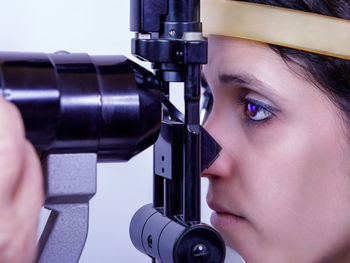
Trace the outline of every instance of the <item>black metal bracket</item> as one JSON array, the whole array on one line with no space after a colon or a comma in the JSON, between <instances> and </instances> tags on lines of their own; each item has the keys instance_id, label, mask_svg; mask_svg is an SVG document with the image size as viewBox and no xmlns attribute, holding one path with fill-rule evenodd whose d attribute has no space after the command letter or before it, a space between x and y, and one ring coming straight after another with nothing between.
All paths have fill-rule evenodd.
<instances>
[{"instance_id":1,"label":"black metal bracket","mask_svg":"<svg viewBox=\"0 0 350 263\"><path fill-rule=\"evenodd\" d=\"M168 2L167 0L130 0L130 8L134 14L130 16L130 27L131 31L146 33L151 32L157 32L160 30L160 26L161 16L167 14Z\"/></svg>"}]
</instances>

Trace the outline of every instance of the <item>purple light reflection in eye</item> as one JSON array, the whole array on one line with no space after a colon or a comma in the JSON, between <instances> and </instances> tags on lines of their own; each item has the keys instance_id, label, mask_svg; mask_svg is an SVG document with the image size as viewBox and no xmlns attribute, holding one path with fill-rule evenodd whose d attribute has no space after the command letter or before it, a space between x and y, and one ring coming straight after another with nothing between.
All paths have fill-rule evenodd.
<instances>
[{"instance_id":1,"label":"purple light reflection in eye","mask_svg":"<svg viewBox=\"0 0 350 263\"><path fill-rule=\"evenodd\" d=\"M251 112L256 112L257 108L257 106L253 104L249 103L248 106L248 110Z\"/></svg>"}]
</instances>

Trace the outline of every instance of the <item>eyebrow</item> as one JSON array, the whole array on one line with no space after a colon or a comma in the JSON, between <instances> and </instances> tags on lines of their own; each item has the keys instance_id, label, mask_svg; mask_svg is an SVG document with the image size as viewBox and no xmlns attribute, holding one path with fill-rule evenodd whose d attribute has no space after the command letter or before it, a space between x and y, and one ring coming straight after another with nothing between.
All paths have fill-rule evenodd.
<instances>
[{"instance_id":1,"label":"eyebrow","mask_svg":"<svg viewBox=\"0 0 350 263\"><path fill-rule=\"evenodd\" d=\"M242 85L244 89L245 88L250 90L255 91L264 95L266 95L271 98L276 98L276 89L271 86L265 82L259 79L252 74L248 73L240 74L229 74L223 73L218 75L218 77L219 83L224 85L231 84Z\"/></svg>"},{"instance_id":2,"label":"eyebrow","mask_svg":"<svg viewBox=\"0 0 350 263\"><path fill-rule=\"evenodd\" d=\"M280 101L282 98L276 93L276 89L271 86L265 82L259 79L251 73L219 73L217 79L221 85L242 85L242 88L254 91L273 99ZM202 84L210 86L203 71L201 73L201 78Z\"/></svg>"},{"instance_id":3,"label":"eyebrow","mask_svg":"<svg viewBox=\"0 0 350 263\"><path fill-rule=\"evenodd\" d=\"M224 74L220 74L218 78L221 84L230 84L235 83L240 84L251 85L252 79L252 77L250 76L244 75L240 75L234 74L236 75ZM258 79L255 79L255 83L256 81Z\"/></svg>"},{"instance_id":4,"label":"eyebrow","mask_svg":"<svg viewBox=\"0 0 350 263\"><path fill-rule=\"evenodd\" d=\"M273 90L269 85L254 76L255 75L249 74L219 74L218 78L220 83L223 84L237 84L246 85L250 87L251 88L259 90L261 89L266 90L270 92Z\"/></svg>"}]
</instances>

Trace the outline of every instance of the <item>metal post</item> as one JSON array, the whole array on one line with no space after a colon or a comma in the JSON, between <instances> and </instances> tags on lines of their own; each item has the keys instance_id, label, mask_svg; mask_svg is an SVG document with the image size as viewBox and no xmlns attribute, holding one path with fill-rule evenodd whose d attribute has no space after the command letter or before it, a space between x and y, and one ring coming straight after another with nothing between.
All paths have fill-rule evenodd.
<instances>
[{"instance_id":1,"label":"metal post","mask_svg":"<svg viewBox=\"0 0 350 263\"><path fill-rule=\"evenodd\" d=\"M185 79L185 124L186 130L185 153L185 165L184 188L184 220L187 222L200 222L200 162L201 157L200 144L201 140L200 133L199 100L200 100L200 65L190 64L186 66Z\"/></svg>"},{"instance_id":2,"label":"metal post","mask_svg":"<svg viewBox=\"0 0 350 263\"><path fill-rule=\"evenodd\" d=\"M51 210L50 216L38 243L38 256L37 263L77 263L80 257L86 241L88 230L89 208L88 202L96 192L96 178L97 154L52 154L47 156L44 166L46 181L46 194L45 207Z\"/></svg>"}]
</instances>

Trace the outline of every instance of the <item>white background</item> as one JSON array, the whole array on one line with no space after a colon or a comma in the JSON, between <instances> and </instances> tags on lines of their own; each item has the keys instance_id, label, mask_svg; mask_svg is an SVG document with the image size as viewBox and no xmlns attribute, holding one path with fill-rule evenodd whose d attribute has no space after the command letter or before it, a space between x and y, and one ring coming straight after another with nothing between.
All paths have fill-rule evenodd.
<instances>
[{"instance_id":1,"label":"white background","mask_svg":"<svg viewBox=\"0 0 350 263\"><path fill-rule=\"evenodd\" d=\"M0 0L0 51L34 51L50 53L60 50L65 50L71 52L85 52L91 54L123 54L135 60L130 54L130 40L134 34L129 32L129 0L102 0L98 1L82 0ZM126 263L149 262L151 261L133 247L129 238L128 230L130 220L135 211L143 205L152 202L152 149L151 148L137 156L127 163L105 164L98 164L98 186L97 193L90 203L90 224L88 238L80 263L92 263L99 262L108 263L121 262ZM209 222L209 210L205 205L206 180L202 185L203 222ZM178 86L172 93L174 103L182 107L182 91ZM235 262L232 257L228 262Z\"/></svg>"}]
</instances>

